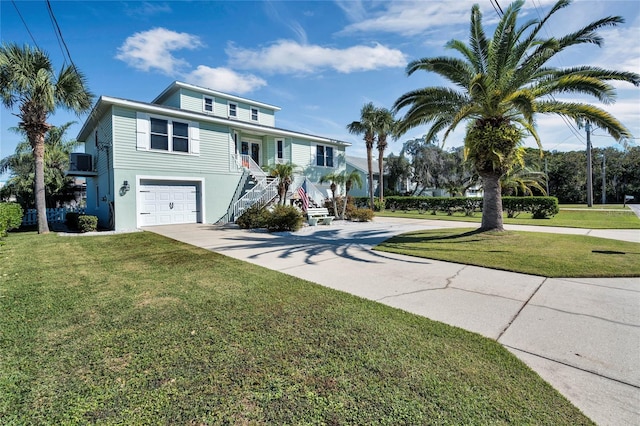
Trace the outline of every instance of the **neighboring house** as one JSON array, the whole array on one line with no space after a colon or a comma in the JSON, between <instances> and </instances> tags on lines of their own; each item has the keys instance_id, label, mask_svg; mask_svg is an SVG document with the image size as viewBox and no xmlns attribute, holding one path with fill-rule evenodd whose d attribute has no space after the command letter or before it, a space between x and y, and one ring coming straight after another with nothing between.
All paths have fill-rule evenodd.
<instances>
[{"instance_id":1,"label":"neighboring house","mask_svg":"<svg viewBox=\"0 0 640 426\"><path fill-rule=\"evenodd\" d=\"M175 81L151 103L101 96L77 137L85 146L85 153L72 154L70 175L86 177L86 213L98 216L101 227L118 230L128 230L150 225L181 223L217 223L234 221L243 211L256 202L267 203L277 197L277 182L270 179L264 169L279 163L293 163L301 170L288 191L293 195L304 182L308 194L319 202L325 197L313 186L324 174L346 170L345 148L351 144L319 136L309 135L276 127L275 114L281 109L275 106Z\"/></svg>"},{"instance_id":2,"label":"neighboring house","mask_svg":"<svg viewBox=\"0 0 640 426\"><path fill-rule=\"evenodd\" d=\"M369 187L370 187L368 171L367 158L348 156L346 158L346 169L347 173L351 173L351 171L356 170L360 175L362 182L362 187L358 188L356 184L350 191L348 195L355 197L365 197L369 196ZM379 164L377 160L373 159L372 161L373 175L373 183L374 195L378 195L379 175Z\"/></svg>"}]
</instances>

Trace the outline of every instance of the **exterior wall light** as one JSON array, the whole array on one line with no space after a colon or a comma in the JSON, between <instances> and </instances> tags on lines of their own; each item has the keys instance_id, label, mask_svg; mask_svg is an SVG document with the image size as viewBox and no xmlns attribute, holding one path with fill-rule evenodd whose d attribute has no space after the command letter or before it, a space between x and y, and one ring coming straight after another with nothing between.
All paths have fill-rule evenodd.
<instances>
[{"instance_id":1,"label":"exterior wall light","mask_svg":"<svg viewBox=\"0 0 640 426\"><path fill-rule=\"evenodd\" d=\"M125 195L130 189L130 185L128 181L126 180L124 180L119 192L121 196Z\"/></svg>"}]
</instances>

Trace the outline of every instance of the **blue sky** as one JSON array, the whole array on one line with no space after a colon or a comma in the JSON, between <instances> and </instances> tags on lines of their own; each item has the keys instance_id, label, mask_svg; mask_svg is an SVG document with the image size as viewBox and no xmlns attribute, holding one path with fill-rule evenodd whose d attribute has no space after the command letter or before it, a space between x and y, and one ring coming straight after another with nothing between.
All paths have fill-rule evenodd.
<instances>
[{"instance_id":1,"label":"blue sky","mask_svg":"<svg viewBox=\"0 0 640 426\"><path fill-rule=\"evenodd\" d=\"M498 16L490 0L468 1L402 1L320 0L314 1L51 1L52 9L73 62L88 77L89 89L96 94L150 102L175 79L282 107L276 116L276 126L283 128L352 142L348 155L365 156L364 145L360 137L351 135L345 129L347 124L359 118L360 107L367 102L389 108L400 95L416 88L445 84L437 75L419 72L407 78L404 68L409 61L423 57L455 54L442 48L452 38L466 41L472 3L478 3L484 15L485 27L490 34ZM621 15L626 24L600 31L605 41L604 48L588 45L567 50L550 65L562 67L586 64L640 73L640 0L605 1L577 0L572 5L556 14L546 29L546 35L564 35L585 24L608 15ZM64 62L63 47L56 36L45 1L2 1L0 31L3 42L36 44L50 55L57 70ZM559 118L539 116L538 129L545 149L564 151L585 149L585 133ZM618 102L603 107L622 121L636 136L640 137L640 89L629 84L618 85ZM19 122L13 114L2 107L0 158L12 154L20 137L6 130ZM554 2L546 0L527 0L523 16L529 19L541 17ZM74 120L79 121L68 134L75 138L84 118L60 111L48 121L56 126ZM390 152L398 153L404 141L424 134L427 128L417 128L390 144ZM601 130L595 129L592 139L595 148L617 144ZM463 125L448 139L446 147L461 145ZM505 1L497 1L503 9L509 4ZM639 138L630 142L638 146ZM597 102L584 97L585 102Z\"/></svg>"}]
</instances>

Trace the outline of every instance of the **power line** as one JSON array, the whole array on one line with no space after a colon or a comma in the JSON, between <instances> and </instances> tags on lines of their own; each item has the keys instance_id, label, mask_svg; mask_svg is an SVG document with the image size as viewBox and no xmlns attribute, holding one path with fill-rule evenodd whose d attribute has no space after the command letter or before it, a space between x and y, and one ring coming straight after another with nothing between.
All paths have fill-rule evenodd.
<instances>
[{"instance_id":1,"label":"power line","mask_svg":"<svg viewBox=\"0 0 640 426\"><path fill-rule=\"evenodd\" d=\"M492 6L494 9L494 10L498 16L499 17L503 16L500 14L501 10L499 11L497 7L496 6L496 5L493 0L490 1L490 2Z\"/></svg>"},{"instance_id":2,"label":"power line","mask_svg":"<svg viewBox=\"0 0 640 426\"><path fill-rule=\"evenodd\" d=\"M67 45L62 34L61 30L51 6L50 1L46 0L47 7L52 24L54 27L54 33L55 33L63 55L63 58L68 58L69 61L75 72L77 73L78 71L76 66L72 59ZM64 55L66 51L66 56Z\"/></svg>"},{"instance_id":3,"label":"power line","mask_svg":"<svg viewBox=\"0 0 640 426\"><path fill-rule=\"evenodd\" d=\"M36 42L34 37L24 19L16 4L14 0L10 0L13 5L17 13L26 29L26 30L31 38L35 46L39 49L37 42Z\"/></svg>"}]
</instances>

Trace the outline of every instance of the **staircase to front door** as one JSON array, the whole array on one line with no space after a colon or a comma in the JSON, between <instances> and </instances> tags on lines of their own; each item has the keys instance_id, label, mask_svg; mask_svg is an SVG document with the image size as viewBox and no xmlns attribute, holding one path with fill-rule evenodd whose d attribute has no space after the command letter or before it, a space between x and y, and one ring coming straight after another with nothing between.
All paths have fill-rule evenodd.
<instances>
[{"instance_id":1,"label":"staircase to front door","mask_svg":"<svg viewBox=\"0 0 640 426\"><path fill-rule=\"evenodd\" d=\"M239 162L243 168L243 174L227 212L217 223L222 224L235 222L244 212L252 206L258 204L263 206L269 204L278 194L277 188L279 180L266 174L255 162L250 155L239 155Z\"/></svg>"}]
</instances>

